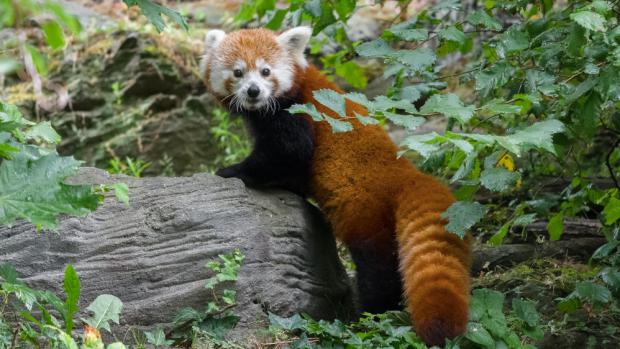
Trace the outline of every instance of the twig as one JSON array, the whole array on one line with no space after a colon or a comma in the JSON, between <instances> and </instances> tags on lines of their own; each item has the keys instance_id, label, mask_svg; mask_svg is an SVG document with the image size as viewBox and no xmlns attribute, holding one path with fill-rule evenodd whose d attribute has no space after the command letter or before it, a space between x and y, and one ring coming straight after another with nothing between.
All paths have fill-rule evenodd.
<instances>
[{"instance_id":1,"label":"twig","mask_svg":"<svg viewBox=\"0 0 620 349\"><path fill-rule=\"evenodd\" d=\"M616 148L620 143L620 138L615 141L615 142L610 150L607 154L606 159L606 165L610 174L611 177L616 187L616 188L620 189L620 186L617 179L612 166L610 160L612 154Z\"/></svg>"},{"instance_id":2,"label":"twig","mask_svg":"<svg viewBox=\"0 0 620 349\"><path fill-rule=\"evenodd\" d=\"M13 332L13 334L11 344L11 349L15 349L17 345L17 336L19 332L19 329L15 329Z\"/></svg>"}]
</instances>

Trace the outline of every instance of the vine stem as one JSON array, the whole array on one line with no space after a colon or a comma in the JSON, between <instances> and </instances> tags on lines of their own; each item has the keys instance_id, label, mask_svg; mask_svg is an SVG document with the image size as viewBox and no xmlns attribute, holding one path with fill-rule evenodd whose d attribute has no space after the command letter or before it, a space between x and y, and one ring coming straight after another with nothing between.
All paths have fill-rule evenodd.
<instances>
[{"instance_id":1,"label":"vine stem","mask_svg":"<svg viewBox=\"0 0 620 349\"><path fill-rule=\"evenodd\" d=\"M617 179L610 161L611 156L614 151L620 143L620 138L615 141L615 142L608 153L607 152L606 161L606 165L610 174L611 177L616 187L616 188L620 189L620 186Z\"/></svg>"}]
</instances>

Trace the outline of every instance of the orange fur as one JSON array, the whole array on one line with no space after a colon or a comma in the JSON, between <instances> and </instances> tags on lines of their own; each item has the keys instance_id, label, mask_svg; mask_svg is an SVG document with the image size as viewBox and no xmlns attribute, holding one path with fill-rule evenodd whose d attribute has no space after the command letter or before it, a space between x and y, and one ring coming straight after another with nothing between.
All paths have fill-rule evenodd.
<instances>
[{"instance_id":1,"label":"orange fur","mask_svg":"<svg viewBox=\"0 0 620 349\"><path fill-rule=\"evenodd\" d=\"M370 241L379 249L390 248L392 239L396 238L399 248L400 270L404 285L404 292L416 331L427 344L444 344L444 337L453 337L464 332L467 325L469 293L470 235L462 239L446 231L440 214L455 201L449 189L433 178L420 172L406 159L396 157L397 147L380 126L365 126L354 120L354 130L346 133L334 133L326 122L314 122L316 142L312 165L311 188L312 193L332 224L336 236L346 243L360 241ZM333 117L339 116L313 99L312 91L327 88L342 92L336 85L330 82L312 65L303 72L297 74L303 102L314 104L318 110ZM347 115L367 114L361 106L347 101Z\"/></svg>"}]
</instances>

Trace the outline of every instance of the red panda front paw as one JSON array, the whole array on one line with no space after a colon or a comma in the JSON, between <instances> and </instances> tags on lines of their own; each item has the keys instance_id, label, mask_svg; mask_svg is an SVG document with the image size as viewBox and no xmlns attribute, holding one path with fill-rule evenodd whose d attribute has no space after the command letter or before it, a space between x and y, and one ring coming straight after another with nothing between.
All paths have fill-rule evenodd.
<instances>
[{"instance_id":1,"label":"red panda front paw","mask_svg":"<svg viewBox=\"0 0 620 349\"><path fill-rule=\"evenodd\" d=\"M240 170L238 165L228 166L230 167L221 168L214 173L218 176L225 178L239 177L241 171Z\"/></svg>"}]
</instances>

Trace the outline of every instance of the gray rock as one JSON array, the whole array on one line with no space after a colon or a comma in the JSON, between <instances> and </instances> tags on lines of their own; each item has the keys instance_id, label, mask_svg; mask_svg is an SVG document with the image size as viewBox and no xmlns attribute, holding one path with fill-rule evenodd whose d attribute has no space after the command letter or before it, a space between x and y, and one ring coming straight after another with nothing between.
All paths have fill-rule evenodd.
<instances>
[{"instance_id":1,"label":"gray rock","mask_svg":"<svg viewBox=\"0 0 620 349\"><path fill-rule=\"evenodd\" d=\"M126 336L128 327L151 328L158 325L169 326L176 312L183 307L203 308L211 298L211 291L204 288L205 280L213 275L204 265L219 255L239 248L245 256L236 285L238 304L233 311L241 319L232 335L237 338L247 338L253 330L266 327L267 311L286 316L302 312L317 318L348 318L353 312L352 293L346 273L338 258L334 240L318 209L295 195L282 191L266 192L248 189L238 179L225 179L207 174L175 178L157 177L141 179L123 176L111 176L102 170L86 168L70 182L75 183L107 183L122 181L130 187L130 203L128 207L108 195L100 209L82 218L67 217L60 220L58 232L37 233L31 224L24 222L0 229L0 262L11 262L29 285L62 293L63 272L68 263L72 263L81 278L82 292L79 305L84 308L100 294L113 294L124 302L120 326L112 326L118 338Z\"/></svg>"}]
</instances>

